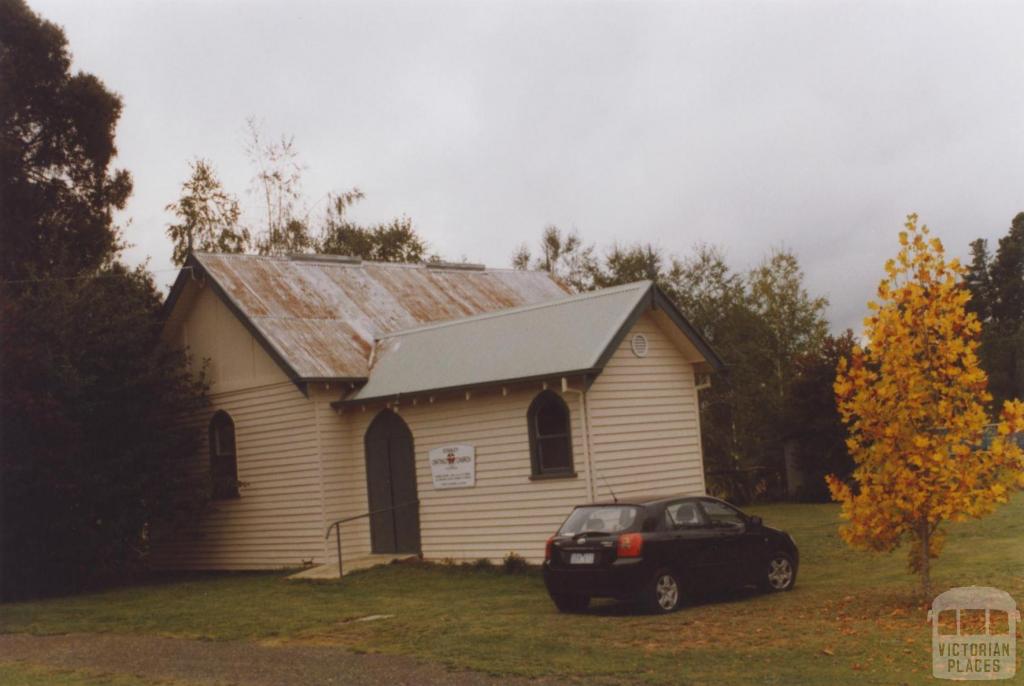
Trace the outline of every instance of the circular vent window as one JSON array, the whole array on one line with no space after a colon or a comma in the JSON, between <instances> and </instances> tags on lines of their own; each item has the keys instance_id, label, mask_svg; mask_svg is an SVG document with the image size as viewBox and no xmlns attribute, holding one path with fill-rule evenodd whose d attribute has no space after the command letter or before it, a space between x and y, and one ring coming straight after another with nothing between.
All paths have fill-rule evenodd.
<instances>
[{"instance_id":1,"label":"circular vent window","mask_svg":"<svg viewBox=\"0 0 1024 686\"><path fill-rule=\"evenodd\" d=\"M631 347L634 354L638 357L645 357L648 353L648 340L646 336L638 333L633 336L631 342Z\"/></svg>"}]
</instances>

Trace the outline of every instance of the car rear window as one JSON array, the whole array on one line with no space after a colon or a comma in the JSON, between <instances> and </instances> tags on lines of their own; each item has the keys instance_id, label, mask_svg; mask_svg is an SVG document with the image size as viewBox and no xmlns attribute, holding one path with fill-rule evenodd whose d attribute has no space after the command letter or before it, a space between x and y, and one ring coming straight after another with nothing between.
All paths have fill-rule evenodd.
<instances>
[{"instance_id":1,"label":"car rear window","mask_svg":"<svg viewBox=\"0 0 1024 686\"><path fill-rule=\"evenodd\" d=\"M640 508L633 506L616 506L594 506L580 507L575 509L559 530L559 534L572 536L583 532L604 533L616 533L629 529L636 521Z\"/></svg>"}]
</instances>

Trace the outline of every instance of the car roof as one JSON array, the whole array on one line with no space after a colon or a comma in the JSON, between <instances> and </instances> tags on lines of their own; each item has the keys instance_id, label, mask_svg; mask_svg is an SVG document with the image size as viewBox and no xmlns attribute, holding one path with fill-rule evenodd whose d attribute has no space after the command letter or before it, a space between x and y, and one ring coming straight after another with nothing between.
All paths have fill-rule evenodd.
<instances>
[{"instance_id":1,"label":"car roof","mask_svg":"<svg viewBox=\"0 0 1024 686\"><path fill-rule=\"evenodd\" d=\"M632 496L609 501L607 500L597 501L580 506L580 507L593 506L612 506L619 505L642 506L646 507L659 505L670 502L686 499L705 499L718 500L708 495L657 495L655 496Z\"/></svg>"}]
</instances>

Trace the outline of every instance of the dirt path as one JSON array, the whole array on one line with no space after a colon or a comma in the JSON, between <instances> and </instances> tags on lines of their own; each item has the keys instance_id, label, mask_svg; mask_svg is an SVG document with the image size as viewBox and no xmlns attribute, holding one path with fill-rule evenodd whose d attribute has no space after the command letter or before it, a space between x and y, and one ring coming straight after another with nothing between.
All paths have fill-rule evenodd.
<instances>
[{"instance_id":1,"label":"dirt path","mask_svg":"<svg viewBox=\"0 0 1024 686\"><path fill-rule=\"evenodd\" d=\"M108 634L74 634L51 636L33 636L21 634L0 634L0 661L18 661L64 669L82 669L153 679L166 679L197 684L236 684L250 686L275 686L337 684L356 686L446 684L461 686L494 686L498 684L534 685L559 683L555 681L514 679L471 672L451 672L440 666L400 656L354 654L339 648L295 645L266 645L245 641L207 641Z\"/></svg>"}]
</instances>

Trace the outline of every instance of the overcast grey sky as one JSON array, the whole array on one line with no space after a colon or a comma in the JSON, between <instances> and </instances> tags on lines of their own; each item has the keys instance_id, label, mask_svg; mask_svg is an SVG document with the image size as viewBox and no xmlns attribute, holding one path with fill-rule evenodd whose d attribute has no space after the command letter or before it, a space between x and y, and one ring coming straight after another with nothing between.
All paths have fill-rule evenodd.
<instances>
[{"instance_id":1,"label":"overcast grey sky","mask_svg":"<svg viewBox=\"0 0 1024 686\"><path fill-rule=\"evenodd\" d=\"M133 173L136 189L124 216L133 264L150 256L154 271L171 268L165 205L177 198L190 158L208 157L245 206L251 169L244 153L244 121L250 115L262 120L267 134L291 133L306 165L303 190L312 203L335 191L358 185L367 195L354 217L371 222L406 213L436 252L505 267L520 242L536 243L544 224L578 229L588 242L649 241L683 257L697 241L721 245L736 269L748 269L772 247L783 245L799 254L811 292L828 296L833 329L859 325L905 215L916 210L957 255L976 237L998 238L1024 202L1024 3L640 2L498 2L450 3L228 2L28 0L35 11L65 27L77 68L93 72L124 97L125 110L118 132L119 164ZM160 284L170 283L174 273L159 272Z\"/></svg>"}]
</instances>

